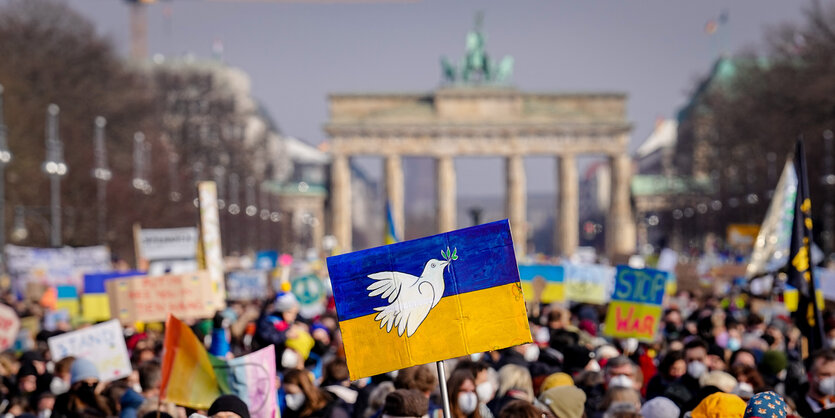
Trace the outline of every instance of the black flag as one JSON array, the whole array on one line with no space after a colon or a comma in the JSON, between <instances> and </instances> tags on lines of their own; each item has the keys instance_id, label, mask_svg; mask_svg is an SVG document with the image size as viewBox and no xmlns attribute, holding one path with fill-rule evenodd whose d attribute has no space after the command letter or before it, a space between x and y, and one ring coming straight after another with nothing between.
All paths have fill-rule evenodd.
<instances>
[{"instance_id":1,"label":"black flag","mask_svg":"<svg viewBox=\"0 0 835 418\"><path fill-rule=\"evenodd\" d=\"M821 312L816 295L817 286L813 273L813 267L811 257L811 246L812 228L811 209L804 146L801 138L797 141L794 159L794 164L797 175L798 185L794 208L794 213L789 258L787 283L798 289L798 305L794 317L795 323L808 341L810 353L825 346L825 339Z\"/></svg>"}]
</instances>

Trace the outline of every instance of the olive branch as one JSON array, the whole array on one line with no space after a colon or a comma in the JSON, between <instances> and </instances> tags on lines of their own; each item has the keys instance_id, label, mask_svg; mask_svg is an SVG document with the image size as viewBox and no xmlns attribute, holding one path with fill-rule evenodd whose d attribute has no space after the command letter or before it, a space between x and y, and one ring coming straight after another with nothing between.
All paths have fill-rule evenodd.
<instances>
[{"instance_id":1,"label":"olive branch","mask_svg":"<svg viewBox=\"0 0 835 418\"><path fill-rule=\"evenodd\" d=\"M453 261L458 259L457 252L457 248L454 248L452 252L448 246L446 250L441 250L441 254L444 259L448 261Z\"/></svg>"}]
</instances>

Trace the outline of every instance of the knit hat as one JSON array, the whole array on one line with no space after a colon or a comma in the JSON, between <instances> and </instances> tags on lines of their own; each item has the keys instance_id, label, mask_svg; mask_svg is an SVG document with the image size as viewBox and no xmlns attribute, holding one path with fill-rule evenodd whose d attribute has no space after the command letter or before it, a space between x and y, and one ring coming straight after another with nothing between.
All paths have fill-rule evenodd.
<instances>
[{"instance_id":1,"label":"knit hat","mask_svg":"<svg viewBox=\"0 0 835 418\"><path fill-rule=\"evenodd\" d=\"M770 351L766 351L763 355L762 361L760 363L760 371L769 376L775 376L788 367L788 360L786 354L781 351L772 350Z\"/></svg>"},{"instance_id":2,"label":"knit hat","mask_svg":"<svg viewBox=\"0 0 835 418\"><path fill-rule=\"evenodd\" d=\"M299 306L299 302L295 296L292 292L280 292L276 297L274 306L277 311L281 312L285 312L291 309Z\"/></svg>"},{"instance_id":3,"label":"knit hat","mask_svg":"<svg viewBox=\"0 0 835 418\"><path fill-rule=\"evenodd\" d=\"M540 387L540 392L544 392L552 388L556 387L565 386L570 386L575 384L572 377L566 373L558 372L550 375L544 379Z\"/></svg>"},{"instance_id":4,"label":"knit hat","mask_svg":"<svg viewBox=\"0 0 835 418\"><path fill-rule=\"evenodd\" d=\"M71 378L71 384L88 379L100 379L98 370L95 364L85 358L77 357L73 362L70 370Z\"/></svg>"},{"instance_id":5,"label":"knit hat","mask_svg":"<svg viewBox=\"0 0 835 418\"><path fill-rule=\"evenodd\" d=\"M726 372L720 371L711 371L711 372L703 374L699 380L699 383L701 387L713 386L722 391L722 392L731 393L738 383L736 378Z\"/></svg>"},{"instance_id":6,"label":"knit hat","mask_svg":"<svg viewBox=\"0 0 835 418\"><path fill-rule=\"evenodd\" d=\"M746 408L746 403L738 396L721 392L717 392L707 397L699 403L697 407L691 412L691 418L743 418Z\"/></svg>"},{"instance_id":7,"label":"knit hat","mask_svg":"<svg viewBox=\"0 0 835 418\"><path fill-rule=\"evenodd\" d=\"M680 414L680 409L674 402L667 398L663 397L657 397L645 402L640 411L643 418L659 418L678 417Z\"/></svg>"},{"instance_id":8,"label":"knit hat","mask_svg":"<svg viewBox=\"0 0 835 418\"><path fill-rule=\"evenodd\" d=\"M544 403L558 418L581 418L584 413L584 407L586 400L586 394L582 390L575 386L558 386L550 389L542 393L539 397L540 402Z\"/></svg>"},{"instance_id":9,"label":"knit hat","mask_svg":"<svg viewBox=\"0 0 835 418\"><path fill-rule=\"evenodd\" d=\"M785 418L790 411L790 409L781 396L772 391L758 393L753 396L748 403L745 411L744 418Z\"/></svg>"},{"instance_id":10,"label":"knit hat","mask_svg":"<svg viewBox=\"0 0 835 418\"><path fill-rule=\"evenodd\" d=\"M385 399L385 403L383 409L383 414L392 416L407 417L422 417L428 413L428 399L416 390L402 389L398 389L388 394Z\"/></svg>"},{"instance_id":11,"label":"knit hat","mask_svg":"<svg viewBox=\"0 0 835 418\"><path fill-rule=\"evenodd\" d=\"M208 411L208 415L212 416L220 412L229 412L237 414L242 418L250 418L250 414L247 406L241 399L234 395L222 395L213 402Z\"/></svg>"}]
</instances>

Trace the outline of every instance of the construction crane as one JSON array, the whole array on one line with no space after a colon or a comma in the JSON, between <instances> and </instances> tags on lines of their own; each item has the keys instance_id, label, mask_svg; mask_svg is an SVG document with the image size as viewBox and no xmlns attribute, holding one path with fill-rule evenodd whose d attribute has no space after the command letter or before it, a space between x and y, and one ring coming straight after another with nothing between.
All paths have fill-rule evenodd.
<instances>
[{"instance_id":1,"label":"construction crane","mask_svg":"<svg viewBox=\"0 0 835 418\"><path fill-rule=\"evenodd\" d=\"M146 59L148 55L147 12L147 6L158 1L156 0L124 0L128 3L130 10L130 34L131 38L130 57L134 60L140 61ZM335 3L347 4L350 3L410 3L420 0L192 0L192 2L198 1L209 2L263 3Z\"/></svg>"}]
</instances>

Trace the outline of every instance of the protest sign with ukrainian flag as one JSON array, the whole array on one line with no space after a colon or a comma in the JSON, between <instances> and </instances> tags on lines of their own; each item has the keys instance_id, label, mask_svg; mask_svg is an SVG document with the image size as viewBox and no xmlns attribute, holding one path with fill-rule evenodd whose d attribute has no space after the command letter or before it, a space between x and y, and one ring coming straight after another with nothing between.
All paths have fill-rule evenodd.
<instances>
[{"instance_id":1,"label":"protest sign with ukrainian flag","mask_svg":"<svg viewBox=\"0 0 835 418\"><path fill-rule=\"evenodd\" d=\"M618 266L616 271L615 286L608 309L604 331L605 335L617 338L635 338L641 341L654 341L662 313L662 306L669 273L652 269L637 269L624 266Z\"/></svg>"},{"instance_id":2,"label":"protest sign with ukrainian flag","mask_svg":"<svg viewBox=\"0 0 835 418\"><path fill-rule=\"evenodd\" d=\"M352 380L426 363L527 343L531 338L508 221L505 220L451 232L328 258L328 266L350 374Z\"/></svg>"}]
</instances>

